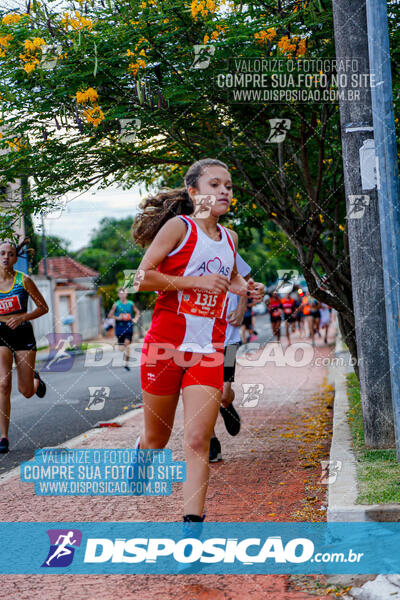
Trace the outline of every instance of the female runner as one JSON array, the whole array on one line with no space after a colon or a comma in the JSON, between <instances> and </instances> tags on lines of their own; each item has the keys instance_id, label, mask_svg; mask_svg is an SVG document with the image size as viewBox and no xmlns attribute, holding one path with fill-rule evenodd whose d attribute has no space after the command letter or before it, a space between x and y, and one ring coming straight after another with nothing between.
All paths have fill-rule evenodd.
<instances>
[{"instance_id":1,"label":"female runner","mask_svg":"<svg viewBox=\"0 0 400 600\"><path fill-rule=\"evenodd\" d=\"M25 239L19 246L8 240L0 241L0 427L1 431L0 448L0 453L6 453L9 449L8 431L9 427L11 407L10 401L11 393L13 356L15 360L18 382L18 389L27 399L35 394L41 398L46 394L46 386L35 369L36 343L32 326L30 321L47 313L49 309L43 297L32 280L21 272L14 270L14 266L21 250L29 240ZM27 312L28 296L30 296L38 307L31 312Z\"/></svg>"},{"instance_id":2,"label":"female runner","mask_svg":"<svg viewBox=\"0 0 400 600\"><path fill-rule=\"evenodd\" d=\"M237 233L218 225L218 219L228 211L232 198L232 181L227 166L217 159L205 159L194 162L184 177L185 188L163 191L145 200L143 212L136 218L133 227L134 241L144 247L151 242L137 270L139 291L159 291L150 328L145 337L142 352L141 377L144 407L144 430L136 445L142 449L163 449L168 442L172 429L179 395L182 388L184 412L184 446L187 474L184 489L184 522L200 522L204 520L203 512L209 477L209 450L210 440L219 410L223 385L224 346L228 290L239 295L247 295L258 302L263 298L264 286L251 280L247 282L237 273L235 260L238 241ZM206 218L187 217L198 207L205 195L210 195L214 201Z\"/></svg>"},{"instance_id":3,"label":"female runner","mask_svg":"<svg viewBox=\"0 0 400 600\"><path fill-rule=\"evenodd\" d=\"M280 342L281 334L281 320L282 306L280 298L277 292L275 290L271 295L271 296L267 304L267 309L270 315L271 322L273 335L277 337L277 341Z\"/></svg>"}]
</instances>

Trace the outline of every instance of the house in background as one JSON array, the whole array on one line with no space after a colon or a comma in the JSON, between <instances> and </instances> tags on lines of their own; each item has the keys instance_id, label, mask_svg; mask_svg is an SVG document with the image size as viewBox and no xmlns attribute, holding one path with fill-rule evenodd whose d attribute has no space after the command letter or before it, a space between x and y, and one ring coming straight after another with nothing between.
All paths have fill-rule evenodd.
<instances>
[{"instance_id":1,"label":"house in background","mask_svg":"<svg viewBox=\"0 0 400 600\"><path fill-rule=\"evenodd\" d=\"M58 333L76 333L81 335L83 340L96 338L101 334L102 326L101 318L100 299L96 292L96 283L99 273L67 256L62 257L47 257L47 278L44 274L43 259L39 264L39 274L31 276L49 305L52 323L49 329L49 322L44 318L33 321L36 336L41 337L53 332Z\"/></svg>"},{"instance_id":2,"label":"house in background","mask_svg":"<svg viewBox=\"0 0 400 600\"><path fill-rule=\"evenodd\" d=\"M22 189L21 180L17 178L17 180L0 186L0 211L3 213L2 216L6 216L11 209L15 210L15 206L22 201ZM28 274L28 261L26 249L24 248L15 266L15 269L24 273ZM24 219L22 216L13 223L13 228L18 237L18 241L22 241L25 236L25 228ZM0 154L3 154L8 151L0 150Z\"/></svg>"}]
</instances>

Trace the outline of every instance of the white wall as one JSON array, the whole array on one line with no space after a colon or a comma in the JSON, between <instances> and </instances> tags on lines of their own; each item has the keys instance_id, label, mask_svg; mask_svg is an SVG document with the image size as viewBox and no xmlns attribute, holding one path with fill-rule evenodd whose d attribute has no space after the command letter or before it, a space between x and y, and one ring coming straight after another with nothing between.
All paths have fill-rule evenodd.
<instances>
[{"instance_id":1,"label":"white wall","mask_svg":"<svg viewBox=\"0 0 400 600\"><path fill-rule=\"evenodd\" d=\"M99 326L99 298L94 292L80 291L76 291L76 305L78 320L77 325L79 334L81 334L83 340L86 340L98 337L101 333Z\"/></svg>"},{"instance_id":2,"label":"white wall","mask_svg":"<svg viewBox=\"0 0 400 600\"><path fill-rule=\"evenodd\" d=\"M51 280L48 280L45 276L37 275L32 275L30 276L43 296L49 307L49 312L41 317L32 321L31 321L37 342L39 346L46 345L40 342L40 338L54 332L54 326L53 322L54 312L53 301L52 284ZM28 312L35 310L36 306L30 297L28 303Z\"/></svg>"}]
</instances>

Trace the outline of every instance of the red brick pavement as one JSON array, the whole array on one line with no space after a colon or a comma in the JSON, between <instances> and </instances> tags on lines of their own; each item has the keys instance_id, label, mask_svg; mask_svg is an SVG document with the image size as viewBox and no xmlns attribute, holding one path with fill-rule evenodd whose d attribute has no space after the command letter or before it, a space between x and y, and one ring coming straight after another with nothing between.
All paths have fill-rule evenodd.
<instances>
[{"instance_id":1,"label":"red brick pavement","mask_svg":"<svg viewBox=\"0 0 400 600\"><path fill-rule=\"evenodd\" d=\"M263 367L237 367L235 389L237 394L236 405L242 416L242 429L238 437L232 438L226 433L222 420L218 420L216 430L222 444L223 462L211 466L210 482L206 506L207 521L297 521L307 503L307 484L319 481L320 469L306 469L299 457L300 439L283 437L288 428L302 427L301 419L317 410L312 396L322 389L328 368L309 365L301 368L281 367L268 363ZM180 598L190 600L246 599L305 600L335 598L313 585L315 579L312 575L296 587L296 578L282 575L181 575L177 576L111 575L98 576L58 575L4 575L0 577L2 596L18 600L60 599L91 600L121 598L142 600ZM173 494L168 497L35 497L32 484L21 483L17 477L1 484L2 518L12 521L181 521L182 495L181 485L175 483ZM118 429L101 430L97 435L84 440L80 447L132 448L142 423L142 414L135 414ZM240 407L243 394L241 384L254 382L265 384L264 398L256 408ZM180 405L169 447L173 450L175 459L182 460L182 431L183 413ZM317 340L316 356L327 357L332 349ZM325 504L326 490L320 485L313 502Z\"/></svg>"}]
</instances>

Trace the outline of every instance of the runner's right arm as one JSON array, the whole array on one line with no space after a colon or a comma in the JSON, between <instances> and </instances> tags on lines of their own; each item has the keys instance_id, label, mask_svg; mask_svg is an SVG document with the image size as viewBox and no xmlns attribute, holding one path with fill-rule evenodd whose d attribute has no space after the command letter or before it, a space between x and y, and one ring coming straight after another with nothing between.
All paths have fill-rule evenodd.
<instances>
[{"instance_id":1,"label":"runner's right arm","mask_svg":"<svg viewBox=\"0 0 400 600\"><path fill-rule=\"evenodd\" d=\"M180 217L173 217L166 222L158 232L146 252L140 264L137 269L137 274L141 278L135 281L139 286L138 291L171 291L197 288L206 289L210 289L218 293L223 293L227 291L230 283L228 278L222 275L217 274L213 274L201 276L177 276L165 274L156 270L157 266L163 261L166 256L180 244L186 234L186 226Z\"/></svg>"},{"instance_id":2,"label":"runner's right arm","mask_svg":"<svg viewBox=\"0 0 400 600\"><path fill-rule=\"evenodd\" d=\"M117 303L114 303L108 315L108 318L112 318L116 320L123 320L122 317L123 316L115 316L116 304Z\"/></svg>"}]
</instances>

